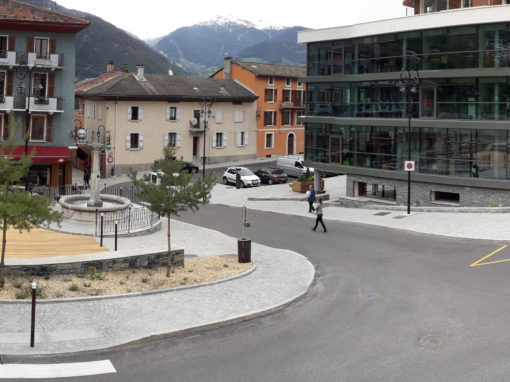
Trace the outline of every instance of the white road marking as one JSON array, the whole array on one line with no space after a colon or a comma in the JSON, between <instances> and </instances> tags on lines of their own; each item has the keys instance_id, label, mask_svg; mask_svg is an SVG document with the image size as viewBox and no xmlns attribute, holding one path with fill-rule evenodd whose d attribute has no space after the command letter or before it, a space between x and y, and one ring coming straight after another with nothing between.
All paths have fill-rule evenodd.
<instances>
[{"instance_id":1,"label":"white road marking","mask_svg":"<svg viewBox=\"0 0 510 382\"><path fill-rule=\"evenodd\" d=\"M76 363L46 364L0 364L0 379L17 378L31 379L58 378L87 376L112 373L116 373L116 370L109 360L105 360L101 361L86 362Z\"/></svg>"}]
</instances>

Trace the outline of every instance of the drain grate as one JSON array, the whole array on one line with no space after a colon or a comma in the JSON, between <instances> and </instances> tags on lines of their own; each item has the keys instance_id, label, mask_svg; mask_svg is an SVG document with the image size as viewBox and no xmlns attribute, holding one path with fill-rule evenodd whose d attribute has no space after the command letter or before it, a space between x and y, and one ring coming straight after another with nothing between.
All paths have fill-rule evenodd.
<instances>
[{"instance_id":1,"label":"drain grate","mask_svg":"<svg viewBox=\"0 0 510 382\"><path fill-rule=\"evenodd\" d=\"M431 334L433 335L428 335L424 337L423 337L419 340L419 344L424 347L429 348L438 348L443 346L447 344L448 340L448 337L444 335L436 334Z\"/></svg>"},{"instance_id":2,"label":"drain grate","mask_svg":"<svg viewBox=\"0 0 510 382\"><path fill-rule=\"evenodd\" d=\"M400 216L395 216L394 219L401 219L406 218L406 215L398 215Z\"/></svg>"},{"instance_id":3,"label":"drain grate","mask_svg":"<svg viewBox=\"0 0 510 382\"><path fill-rule=\"evenodd\" d=\"M379 212L373 215L377 216L385 216L390 214L392 212Z\"/></svg>"}]
</instances>

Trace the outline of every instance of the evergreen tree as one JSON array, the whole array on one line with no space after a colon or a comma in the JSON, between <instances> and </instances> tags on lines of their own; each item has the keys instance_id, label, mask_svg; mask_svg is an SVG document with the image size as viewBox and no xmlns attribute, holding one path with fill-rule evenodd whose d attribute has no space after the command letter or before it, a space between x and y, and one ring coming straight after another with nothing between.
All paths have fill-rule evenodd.
<instances>
[{"instance_id":1,"label":"evergreen tree","mask_svg":"<svg viewBox=\"0 0 510 382\"><path fill-rule=\"evenodd\" d=\"M150 181L150 174L147 174L140 179L137 179L137 173L133 171L130 172L129 176L138 190L139 196L144 200L150 204L150 210L159 214L167 218L167 232L168 260L167 277L170 277L171 267L171 231L170 220L172 215L179 216L180 212L188 210L197 211L200 204L207 204L210 198L210 194L215 182L215 176L211 173L207 174L204 179L193 179L193 175L186 171L182 171L182 164L181 160L175 158L175 152L173 148L168 147L163 150L164 157L160 162L160 169L152 165L152 172L158 172L159 184L155 184Z\"/></svg>"},{"instance_id":2,"label":"evergreen tree","mask_svg":"<svg viewBox=\"0 0 510 382\"><path fill-rule=\"evenodd\" d=\"M38 195L32 195L22 187L13 187L22 184L22 180L28 173L31 163L31 154L27 155L23 154L19 160L13 160L13 152L15 148L14 141L15 137L20 130L19 122L15 127L13 113L11 112L9 116L9 139L0 145L0 222L2 230L2 239L0 269L0 289L4 287L5 283L4 269L5 267L5 253L7 242L7 232L9 228L29 231L45 222L60 222L62 218L61 213L51 210L50 205L51 201Z\"/></svg>"}]
</instances>

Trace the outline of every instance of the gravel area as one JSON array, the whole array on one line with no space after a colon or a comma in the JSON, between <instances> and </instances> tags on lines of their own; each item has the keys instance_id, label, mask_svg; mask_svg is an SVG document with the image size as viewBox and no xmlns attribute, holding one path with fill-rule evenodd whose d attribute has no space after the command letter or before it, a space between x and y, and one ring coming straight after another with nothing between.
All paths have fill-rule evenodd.
<instances>
[{"instance_id":1,"label":"gravel area","mask_svg":"<svg viewBox=\"0 0 510 382\"><path fill-rule=\"evenodd\" d=\"M0 299L30 299L30 283L36 280L38 298L61 298L123 294L171 288L215 281L231 277L252 269L253 263L238 263L238 255L224 255L201 257L186 259L184 267L173 267L170 278L166 277L167 267L162 267L155 269L137 269L91 274L69 275L57 275L28 278L20 276L14 277L6 277L5 289L0 289Z\"/></svg>"}]
</instances>

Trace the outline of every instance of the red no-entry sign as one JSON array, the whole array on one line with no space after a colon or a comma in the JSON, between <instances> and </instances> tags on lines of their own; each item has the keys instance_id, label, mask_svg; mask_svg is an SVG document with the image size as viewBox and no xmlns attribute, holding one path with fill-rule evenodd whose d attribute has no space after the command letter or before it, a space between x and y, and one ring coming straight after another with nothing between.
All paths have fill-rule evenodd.
<instances>
[{"instance_id":1,"label":"red no-entry sign","mask_svg":"<svg viewBox=\"0 0 510 382\"><path fill-rule=\"evenodd\" d=\"M405 171L414 171L415 169L415 161L405 161Z\"/></svg>"}]
</instances>

